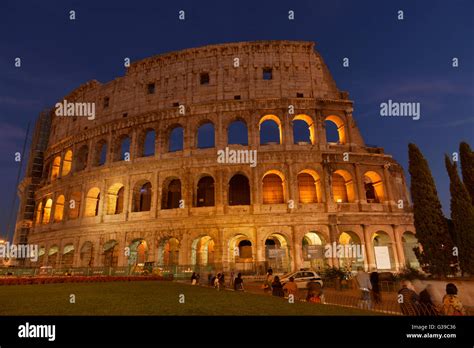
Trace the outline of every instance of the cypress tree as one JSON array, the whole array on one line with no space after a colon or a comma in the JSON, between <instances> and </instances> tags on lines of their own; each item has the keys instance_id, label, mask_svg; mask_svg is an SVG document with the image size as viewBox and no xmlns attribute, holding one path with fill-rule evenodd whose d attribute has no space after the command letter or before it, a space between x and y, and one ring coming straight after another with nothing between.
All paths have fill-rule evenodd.
<instances>
[{"instance_id":1,"label":"cypress tree","mask_svg":"<svg viewBox=\"0 0 474 348\"><path fill-rule=\"evenodd\" d=\"M424 271L436 275L448 275L451 271L451 264L453 260L453 245L449 234L447 221L443 215L435 184L428 164L421 152L415 144L409 144L409 172L411 176L411 182L410 189L413 202L414 223L416 231L416 236L423 250L414 249L416 255Z\"/></svg>"},{"instance_id":2,"label":"cypress tree","mask_svg":"<svg viewBox=\"0 0 474 348\"><path fill-rule=\"evenodd\" d=\"M463 181L469 193L471 200L471 202L474 206L474 153L471 149L468 143L464 142L460 142L460 152L461 170Z\"/></svg>"},{"instance_id":3,"label":"cypress tree","mask_svg":"<svg viewBox=\"0 0 474 348\"><path fill-rule=\"evenodd\" d=\"M447 155L445 155L445 162L447 171L450 178L451 212L451 217L453 224L453 231L455 236L454 240L459 251L458 256L460 266L463 273L474 274L474 259L471 254L474 250L474 207L471 202L471 198L467 189L459 177L456 163L452 163Z\"/></svg>"}]
</instances>

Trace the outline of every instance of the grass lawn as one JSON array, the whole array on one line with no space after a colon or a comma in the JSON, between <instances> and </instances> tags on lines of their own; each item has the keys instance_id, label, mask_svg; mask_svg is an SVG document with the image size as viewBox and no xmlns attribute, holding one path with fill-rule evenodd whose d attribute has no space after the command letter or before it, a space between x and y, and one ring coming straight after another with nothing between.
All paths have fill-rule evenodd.
<instances>
[{"instance_id":1,"label":"grass lawn","mask_svg":"<svg viewBox=\"0 0 474 348\"><path fill-rule=\"evenodd\" d=\"M214 315L218 316L227 315L372 315L375 313L356 309L327 305L300 303L290 304L284 299L249 293L239 293L231 291L218 291L214 289L172 282L136 281L132 282L82 283L0 286L0 315ZM185 294L185 304L178 303L180 294ZM75 304L70 303L70 294L75 294Z\"/></svg>"}]
</instances>

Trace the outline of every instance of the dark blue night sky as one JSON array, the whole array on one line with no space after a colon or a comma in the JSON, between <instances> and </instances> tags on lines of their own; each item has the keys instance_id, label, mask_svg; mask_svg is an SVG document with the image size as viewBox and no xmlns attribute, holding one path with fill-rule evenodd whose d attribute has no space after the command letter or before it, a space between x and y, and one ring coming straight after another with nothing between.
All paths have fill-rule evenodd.
<instances>
[{"instance_id":1,"label":"dark blue night sky","mask_svg":"<svg viewBox=\"0 0 474 348\"><path fill-rule=\"evenodd\" d=\"M415 142L427 158L434 176L445 213L449 216L449 181L444 166L443 154L457 151L460 140L466 140L474 147L474 39L474 2L470 0L436 1L341 1L245 1L89 1L1 1L0 6L0 168L2 198L0 202L0 235L5 233L14 193L19 164L14 161L14 152L21 151L28 121L34 121L40 111L51 106L82 83L92 79L106 82L124 74L123 57L137 60L160 53L217 43L253 40L308 40L315 41L339 88L348 92L355 103L354 116L366 143L381 146L408 170L407 144ZM388 101L421 102L421 119L417 121L403 117L385 118L380 116L380 103ZM178 21L178 12L181 8L186 11L186 21ZM14 68L15 57L22 57L22 68ZM344 57L350 58L350 67L345 69L341 63ZM295 10L295 21L288 21L288 10ZM76 21L69 21L70 9L76 10ZM397 10L404 10L404 21L397 20ZM459 58L459 68L452 68L452 57Z\"/></svg>"}]
</instances>

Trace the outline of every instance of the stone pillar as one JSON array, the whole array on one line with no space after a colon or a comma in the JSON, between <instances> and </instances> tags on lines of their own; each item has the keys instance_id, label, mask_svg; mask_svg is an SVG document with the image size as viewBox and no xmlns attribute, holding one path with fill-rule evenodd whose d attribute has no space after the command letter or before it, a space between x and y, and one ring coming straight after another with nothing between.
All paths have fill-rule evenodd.
<instances>
[{"instance_id":1,"label":"stone pillar","mask_svg":"<svg viewBox=\"0 0 474 348\"><path fill-rule=\"evenodd\" d=\"M403 245L402 238L403 229L399 226L393 225L393 230L395 249L394 251L396 251L398 255L398 266L397 270L401 270L400 269L405 267L406 263L406 259L405 257Z\"/></svg>"},{"instance_id":2,"label":"stone pillar","mask_svg":"<svg viewBox=\"0 0 474 348\"><path fill-rule=\"evenodd\" d=\"M356 188L355 193L357 193L357 197L355 197L355 201L359 203L367 203L366 199L364 182L363 173L361 173L360 168L358 165L354 164L355 174L355 178L352 179L355 180L355 185L354 185L357 189Z\"/></svg>"},{"instance_id":3,"label":"stone pillar","mask_svg":"<svg viewBox=\"0 0 474 348\"><path fill-rule=\"evenodd\" d=\"M384 165L383 174L384 192L386 196L385 195L385 200L389 201L390 203L394 203L394 199L392 185L391 176L388 170L389 165Z\"/></svg>"},{"instance_id":4,"label":"stone pillar","mask_svg":"<svg viewBox=\"0 0 474 348\"><path fill-rule=\"evenodd\" d=\"M375 255L373 246L373 242L371 236L369 232L369 226L367 225L362 225L364 234L364 241L367 260L367 264L366 267L368 272L372 269L376 269Z\"/></svg>"},{"instance_id":5,"label":"stone pillar","mask_svg":"<svg viewBox=\"0 0 474 348\"><path fill-rule=\"evenodd\" d=\"M294 266L293 272L294 271L296 271L302 268L303 263L302 246L302 241L299 237L298 239L298 234L293 225L291 228L292 229L293 243Z\"/></svg>"}]
</instances>

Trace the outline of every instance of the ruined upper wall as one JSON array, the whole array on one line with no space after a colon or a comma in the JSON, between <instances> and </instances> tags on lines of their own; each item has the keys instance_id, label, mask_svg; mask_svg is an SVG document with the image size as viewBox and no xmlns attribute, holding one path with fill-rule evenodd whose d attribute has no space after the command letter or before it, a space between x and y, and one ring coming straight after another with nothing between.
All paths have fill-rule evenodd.
<instances>
[{"instance_id":1,"label":"ruined upper wall","mask_svg":"<svg viewBox=\"0 0 474 348\"><path fill-rule=\"evenodd\" d=\"M53 117L52 130L50 144L87 129L124 117L132 117L143 113L176 107L176 103L188 105L228 100L234 100L234 96L240 96L241 100L265 98L295 98L298 94L306 98L342 99L337 87L320 55L315 51L313 42L295 41L256 41L214 45L168 53L151 57L132 63L125 76L103 84L94 80L82 85L59 101L95 103L95 120L89 120L85 117ZM272 68L272 80L263 80L263 68ZM208 85L200 85L200 73L208 73L210 79ZM155 94L148 94L149 83L155 83ZM109 107L104 106L104 98L109 98ZM239 59L239 66L235 67L235 58Z\"/></svg>"}]
</instances>

